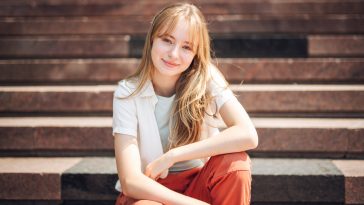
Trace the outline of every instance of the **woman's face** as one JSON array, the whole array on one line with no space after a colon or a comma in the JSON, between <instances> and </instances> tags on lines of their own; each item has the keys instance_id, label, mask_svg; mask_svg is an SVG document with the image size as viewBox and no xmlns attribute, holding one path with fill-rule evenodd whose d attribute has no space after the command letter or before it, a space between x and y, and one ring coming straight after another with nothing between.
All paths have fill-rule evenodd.
<instances>
[{"instance_id":1,"label":"woman's face","mask_svg":"<svg viewBox=\"0 0 364 205\"><path fill-rule=\"evenodd\" d=\"M166 34L161 36L157 36L153 41L152 49L151 51L152 61L155 68L154 75L160 75L164 77L174 77L176 80L184 70L185 71L190 65L195 55L194 47L190 39L190 35L188 25L185 20L179 20L174 30L170 34Z\"/></svg>"}]
</instances>

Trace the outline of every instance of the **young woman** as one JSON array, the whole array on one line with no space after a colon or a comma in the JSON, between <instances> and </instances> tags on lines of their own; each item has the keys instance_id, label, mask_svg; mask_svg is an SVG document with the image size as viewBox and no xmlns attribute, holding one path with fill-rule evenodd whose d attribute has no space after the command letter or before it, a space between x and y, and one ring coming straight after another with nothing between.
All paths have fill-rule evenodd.
<instances>
[{"instance_id":1,"label":"young woman","mask_svg":"<svg viewBox=\"0 0 364 205\"><path fill-rule=\"evenodd\" d=\"M165 8L155 16L147 35L141 62L135 74L120 82L114 94L113 109L113 133L115 141L115 155L119 179L115 187L122 192L115 203L120 205L133 204L224 204L233 205L250 203L251 176L249 156L243 151L257 147L258 139L256 131L247 113L228 87L225 79L211 61L210 50L210 41L205 20L198 8L190 4L175 4ZM219 133L217 119L222 119L228 128ZM206 163L201 159L209 158Z\"/></svg>"}]
</instances>

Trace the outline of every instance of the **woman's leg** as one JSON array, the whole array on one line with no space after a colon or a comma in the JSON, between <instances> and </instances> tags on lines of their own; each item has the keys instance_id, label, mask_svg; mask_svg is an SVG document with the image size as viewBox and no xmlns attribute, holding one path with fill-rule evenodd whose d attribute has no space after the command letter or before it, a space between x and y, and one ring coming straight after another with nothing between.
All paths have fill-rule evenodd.
<instances>
[{"instance_id":1,"label":"woman's leg","mask_svg":"<svg viewBox=\"0 0 364 205\"><path fill-rule=\"evenodd\" d=\"M232 204L237 205L245 205L250 204L251 190L251 164L249 156L244 152L232 153L211 157L209 161L205 165L200 172L194 179L184 194L202 200L211 204L228 205Z\"/></svg>"},{"instance_id":2,"label":"woman's leg","mask_svg":"<svg viewBox=\"0 0 364 205\"><path fill-rule=\"evenodd\" d=\"M195 168L186 171L175 173L169 173L169 175L164 179L158 179L158 182L163 185L172 190L183 194L191 182L196 176L199 172L201 168ZM115 205L160 205L163 204L158 202L147 200L136 200L126 196L121 193L118 197Z\"/></svg>"},{"instance_id":3,"label":"woman's leg","mask_svg":"<svg viewBox=\"0 0 364 205\"><path fill-rule=\"evenodd\" d=\"M136 201L130 205L161 205L163 204L158 202L147 200L140 200Z\"/></svg>"}]
</instances>

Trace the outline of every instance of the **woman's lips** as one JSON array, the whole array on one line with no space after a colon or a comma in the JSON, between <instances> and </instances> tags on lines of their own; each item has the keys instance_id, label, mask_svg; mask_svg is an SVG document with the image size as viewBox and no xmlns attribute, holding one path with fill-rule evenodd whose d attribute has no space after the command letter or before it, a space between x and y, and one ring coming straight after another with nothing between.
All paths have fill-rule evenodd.
<instances>
[{"instance_id":1,"label":"woman's lips","mask_svg":"<svg viewBox=\"0 0 364 205\"><path fill-rule=\"evenodd\" d=\"M167 61L163 59L161 60L169 67L174 67L178 66L178 64L170 62L171 61Z\"/></svg>"}]
</instances>

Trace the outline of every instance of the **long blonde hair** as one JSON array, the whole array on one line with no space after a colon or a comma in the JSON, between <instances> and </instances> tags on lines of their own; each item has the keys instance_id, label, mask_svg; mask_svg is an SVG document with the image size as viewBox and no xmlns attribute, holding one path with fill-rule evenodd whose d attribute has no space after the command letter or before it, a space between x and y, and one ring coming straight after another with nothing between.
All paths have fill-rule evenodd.
<instances>
[{"instance_id":1,"label":"long blonde hair","mask_svg":"<svg viewBox=\"0 0 364 205\"><path fill-rule=\"evenodd\" d=\"M136 72L127 79L138 78L138 84L137 89L130 95L132 96L139 92L148 80L152 78L154 68L151 56L151 51L153 40L157 37L162 35L171 33L174 29L179 20L183 18L189 24L191 36L195 37L194 41L199 43L194 49L196 54L189 68L182 73L176 84L176 92L175 101L172 112L172 128L170 126L169 149L180 146L192 143L200 140L202 128L202 124L207 108L211 101L211 96L207 88L207 84L209 80L209 73L208 69L211 64L210 45L210 39L207 28L206 21L200 10L194 5L186 3L177 3L166 7L159 12L153 19L151 26L147 34L141 61Z\"/></svg>"}]
</instances>

